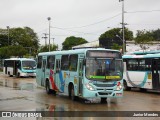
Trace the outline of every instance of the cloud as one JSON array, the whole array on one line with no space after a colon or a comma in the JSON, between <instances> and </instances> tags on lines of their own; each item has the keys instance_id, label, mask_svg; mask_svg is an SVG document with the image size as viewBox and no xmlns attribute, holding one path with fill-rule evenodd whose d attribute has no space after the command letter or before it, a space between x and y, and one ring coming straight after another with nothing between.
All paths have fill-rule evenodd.
<instances>
[{"instance_id":1,"label":"cloud","mask_svg":"<svg viewBox=\"0 0 160 120\"><path fill-rule=\"evenodd\" d=\"M48 32L48 22L47 17L51 16L51 25L54 27L59 27L63 28L83 26L98 22L112 17L122 12L122 2L119 2L119 0L0 0L0 14L1 12L0 20L1 18L0 28L6 28L6 26L15 27L21 27L28 26L35 30L38 33L41 43L44 44L44 40L41 38L44 32ZM55 43L60 45L65 39L65 38L71 36L69 35L74 35L78 37L82 37L89 41L97 40L100 35L104 32L110 28L107 27L121 27L122 16L120 15L112 19L89 26L80 28L69 29L73 32L65 30L53 28L51 30L52 37L55 37ZM138 29L155 29L159 28L160 12L156 12L136 13L125 13L125 22L129 24L127 27L135 32ZM124 8L126 12L143 11L150 11L154 10L159 9L160 4L160 0L124 0ZM93 34L85 34L72 31L78 31L86 33L95 33Z\"/></svg>"}]
</instances>

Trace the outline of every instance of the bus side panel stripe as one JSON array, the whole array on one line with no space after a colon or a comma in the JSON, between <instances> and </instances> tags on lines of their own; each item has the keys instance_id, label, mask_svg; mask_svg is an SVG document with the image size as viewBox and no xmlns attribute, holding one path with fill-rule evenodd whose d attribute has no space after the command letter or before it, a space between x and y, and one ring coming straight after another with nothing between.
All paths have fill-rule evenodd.
<instances>
[{"instance_id":1,"label":"bus side panel stripe","mask_svg":"<svg viewBox=\"0 0 160 120\"><path fill-rule=\"evenodd\" d=\"M129 76L129 74L130 73L126 72L126 75L129 82L133 87L144 87L145 82L146 84L147 78L147 71L145 74L143 81L139 84L138 85L132 82L132 81Z\"/></svg>"},{"instance_id":2,"label":"bus side panel stripe","mask_svg":"<svg viewBox=\"0 0 160 120\"><path fill-rule=\"evenodd\" d=\"M65 81L63 79L62 71L60 71L59 74L60 81L61 85L60 88L61 92L64 92L64 87Z\"/></svg>"},{"instance_id":3,"label":"bus side panel stripe","mask_svg":"<svg viewBox=\"0 0 160 120\"><path fill-rule=\"evenodd\" d=\"M54 71L50 69L50 79L53 91L54 90L58 90L58 89L54 81L53 74L54 76Z\"/></svg>"}]
</instances>

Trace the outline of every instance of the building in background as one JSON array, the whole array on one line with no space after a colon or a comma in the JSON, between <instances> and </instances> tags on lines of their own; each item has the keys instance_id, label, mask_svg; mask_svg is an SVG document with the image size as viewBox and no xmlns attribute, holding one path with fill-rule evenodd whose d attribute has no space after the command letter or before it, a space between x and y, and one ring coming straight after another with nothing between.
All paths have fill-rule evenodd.
<instances>
[{"instance_id":1,"label":"building in background","mask_svg":"<svg viewBox=\"0 0 160 120\"><path fill-rule=\"evenodd\" d=\"M149 44L144 44L143 46L139 44L137 44L133 41L126 41L126 51L129 52L139 51L143 51L146 50L144 51L156 50L160 50L160 42L156 41L157 42L153 42ZM94 41L87 43L71 47L73 48L71 49L75 49L88 48L93 48L100 47L100 46L107 49L111 49L111 43L109 43L106 45L105 45L106 43L103 43L98 40Z\"/></svg>"}]
</instances>

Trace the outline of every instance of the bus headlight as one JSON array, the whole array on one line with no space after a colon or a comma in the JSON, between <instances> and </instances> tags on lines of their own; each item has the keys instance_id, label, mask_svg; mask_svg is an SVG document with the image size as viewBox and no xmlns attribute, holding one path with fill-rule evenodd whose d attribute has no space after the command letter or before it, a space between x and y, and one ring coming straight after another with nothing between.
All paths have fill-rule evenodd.
<instances>
[{"instance_id":1,"label":"bus headlight","mask_svg":"<svg viewBox=\"0 0 160 120\"><path fill-rule=\"evenodd\" d=\"M86 84L85 85L88 90L94 91L95 90L93 86L92 86L88 83Z\"/></svg>"},{"instance_id":2,"label":"bus headlight","mask_svg":"<svg viewBox=\"0 0 160 120\"><path fill-rule=\"evenodd\" d=\"M117 82L117 86L116 90L118 91L122 89L123 88L121 83L119 82Z\"/></svg>"}]
</instances>

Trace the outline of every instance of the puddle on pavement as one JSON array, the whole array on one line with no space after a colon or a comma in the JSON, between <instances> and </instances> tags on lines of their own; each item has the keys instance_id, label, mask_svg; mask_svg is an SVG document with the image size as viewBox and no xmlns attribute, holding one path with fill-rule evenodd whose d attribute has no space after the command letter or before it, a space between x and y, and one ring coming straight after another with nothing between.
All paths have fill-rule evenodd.
<instances>
[{"instance_id":1,"label":"puddle on pavement","mask_svg":"<svg viewBox=\"0 0 160 120\"><path fill-rule=\"evenodd\" d=\"M9 87L14 89L15 90L24 90L33 91L36 87L34 83L30 83L22 80L14 80L0 79L0 86Z\"/></svg>"},{"instance_id":2,"label":"puddle on pavement","mask_svg":"<svg viewBox=\"0 0 160 120\"><path fill-rule=\"evenodd\" d=\"M61 105L57 105L51 104L50 105L46 104L45 107L41 108L36 108L36 111L66 111L65 106Z\"/></svg>"}]
</instances>

